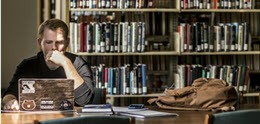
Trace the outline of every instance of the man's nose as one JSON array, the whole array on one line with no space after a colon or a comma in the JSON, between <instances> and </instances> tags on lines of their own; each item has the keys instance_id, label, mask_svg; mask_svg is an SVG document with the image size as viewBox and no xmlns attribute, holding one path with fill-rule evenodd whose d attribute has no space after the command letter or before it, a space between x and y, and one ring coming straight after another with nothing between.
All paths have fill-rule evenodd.
<instances>
[{"instance_id":1,"label":"man's nose","mask_svg":"<svg viewBox=\"0 0 260 124\"><path fill-rule=\"evenodd\" d=\"M57 50L57 44L55 43L53 43L52 48L53 50Z\"/></svg>"}]
</instances>

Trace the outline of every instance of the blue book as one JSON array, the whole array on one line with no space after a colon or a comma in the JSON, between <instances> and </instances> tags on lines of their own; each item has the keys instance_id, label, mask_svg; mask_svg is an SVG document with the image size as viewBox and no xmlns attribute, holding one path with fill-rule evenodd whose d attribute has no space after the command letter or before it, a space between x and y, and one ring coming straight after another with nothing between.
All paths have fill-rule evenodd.
<instances>
[{"instance_id":1,"label":"blue book","mask_svg":"<svg viewBox=\"0 0 260 124\"><path fill-rule=\"evenodd\" d=\"M146 75L146 70L147 72L146 68L146 64L142 64L141 66L142 74L142 88L143 92L142 92L144 95L147 94L147 88Z\"/></svg>"},{"instance_id":2,"label":"blue book","mask_svg":"<svg viewBox=\"0 0 260 124\"><path fill-rule=\"evenodd\" d=\"M110 74L109 72L110 76L109 74L110 80L110 94L113 95L113 77L114 79L113 74L113 68L109 68L109 70Z\"/></svg>"}]
</instances>

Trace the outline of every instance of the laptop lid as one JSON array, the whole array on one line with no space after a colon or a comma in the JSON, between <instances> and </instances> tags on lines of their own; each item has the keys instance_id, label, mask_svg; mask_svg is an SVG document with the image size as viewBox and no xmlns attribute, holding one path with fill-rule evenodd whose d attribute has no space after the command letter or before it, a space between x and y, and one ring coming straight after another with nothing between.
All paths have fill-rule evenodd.
<instances>
[{"instance_id":1,"label":"laptop lid","mask_svg":"<svg viewBox=\"0 0 260 124\"><path fill-rule=\"evenodd\" d=\"M73 110L74 102L74 80L70 79L45 79L21 78L23 79L19 79L19 100L20 110L23 111L35 111L48 110L48 111L52 110L56 111L63 110Z\"/></svg>"}]
</instances>

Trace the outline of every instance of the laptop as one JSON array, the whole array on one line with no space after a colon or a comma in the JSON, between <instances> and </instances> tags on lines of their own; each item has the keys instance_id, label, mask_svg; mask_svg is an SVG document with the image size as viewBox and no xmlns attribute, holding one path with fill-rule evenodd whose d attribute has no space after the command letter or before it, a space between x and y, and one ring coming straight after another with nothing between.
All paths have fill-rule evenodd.
<instances>
[{"instance_id":1,"label":"laptop","mask_svg":"<svg viewBox=\"0 0 260 124\"><path fill-rule=\"evenodd\" d=\"M73 110L74 102L74 80L70 79L51 79L37 78L39 79L31 78L21 78L23 79L19 79L19 101L20 111L45 111L43 110L50 111L51 111Z\"/></svg>"}]
</instances>

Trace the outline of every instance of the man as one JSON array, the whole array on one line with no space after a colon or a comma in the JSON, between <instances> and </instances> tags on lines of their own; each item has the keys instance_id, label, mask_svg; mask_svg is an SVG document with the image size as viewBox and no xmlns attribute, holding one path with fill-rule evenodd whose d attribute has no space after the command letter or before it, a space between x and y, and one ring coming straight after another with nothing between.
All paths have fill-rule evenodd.
<instances>
[{"instance_id":1,"label":"man","mask_svg":"<svg viewBox=\"0 0 260 124\"><path fill-rule=\"evenodd\" d=\"M4 94L2 101L3 109L12 110L19 110L19 107L17 99L18 97L18 80L21 78L63 78L74 79L74 85L75 91L74 95L75 101L75 105L79 105L82 106L92 101L94 85L91 77L92 77L91 69L84 60L80 57L70 53L65 52L69 44L68 32L68 28L66 24L62 21L58 19L49 19L41 24L38 31L39 38L38 39L38 43L40 51L37 55L27 59L25 59L19 64L7 90Z\"/></svg>"}]
</instances>

